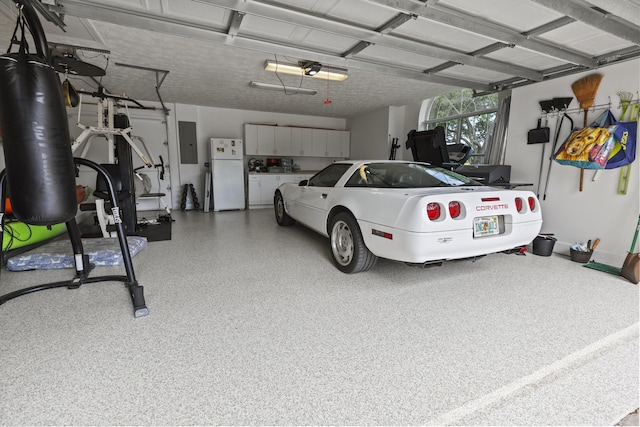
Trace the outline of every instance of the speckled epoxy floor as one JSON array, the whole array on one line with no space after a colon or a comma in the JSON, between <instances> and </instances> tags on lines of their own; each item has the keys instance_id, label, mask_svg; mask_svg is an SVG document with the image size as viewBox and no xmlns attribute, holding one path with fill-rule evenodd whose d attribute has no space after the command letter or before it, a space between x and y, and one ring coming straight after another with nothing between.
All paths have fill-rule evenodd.
<instances>
[{"instance_id":1,"label":"speckled epoxy floor","mask_svg":"<svg viewBox=\"0 0 640 427\"><path fill-rule=\"evenodd\" d=\"M270 209L233 212L174 212L173 241L153 242L133 259L137 277L144 289L150 316L134 320L129 295L120 283L87 284L76 290L56 289L20 297L0 306L0 390L0 422L4 425L82 424L243 425L390 425L460 424L489 425L613 425L638 406L638 288L621 278L587 269L560 256L545 257L492 254L475 263L455 262L424 270L382 260L371 272L345 276L331 265L327 240L302 227L278 228ZM71 271L1 272L0 292L71 276ZM93 274L119 274L119 267L100 267Z\"/></svg>"}]
</instances>

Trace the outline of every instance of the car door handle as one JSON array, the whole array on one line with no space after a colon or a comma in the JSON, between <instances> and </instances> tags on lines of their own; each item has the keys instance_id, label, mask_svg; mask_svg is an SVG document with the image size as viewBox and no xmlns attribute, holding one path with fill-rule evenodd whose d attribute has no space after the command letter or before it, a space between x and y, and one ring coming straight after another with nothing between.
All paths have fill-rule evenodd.
<instances>
[{"instance_id":1,"label":"car door handle","mask_svg":"<svg viewBox=\"0 0 640 427\"><path fill-rule=\"evenodd\" d=\"M322 193L321 197L324 199L328 198L327 197L327 194L326 193Z\"/></svg>"}]
</instances>

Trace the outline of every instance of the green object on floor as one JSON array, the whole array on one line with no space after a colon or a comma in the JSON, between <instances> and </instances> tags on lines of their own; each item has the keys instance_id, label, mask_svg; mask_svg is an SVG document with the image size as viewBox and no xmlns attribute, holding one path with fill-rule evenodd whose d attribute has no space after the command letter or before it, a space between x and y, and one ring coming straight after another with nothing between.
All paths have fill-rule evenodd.
<instances>
[{"instance_id":1,"label":"green object on floor","mask_svg":"<svg viewBox=\"0 0 640 427\"><path fill-rule=\"evenodd\" d=\"M621 273L621 268L616 267L605 264L599 263L592 261L587 262L589 263L584 264L584 267L590 268L596 270L619 276Z\"/></svg>"},{"instance_id":2,"label":"green object on floor","mask_svg":"<svg viewBox=\"0 0 640 427\"><path fill-rule=\"evenodd\" d=\"M18 221L8 221L4 223L4 230L2 250L10 250L23 247L50 239L59 235L67 231L66 224L62 223L49 226L41 226L31 225Z\"/></svg>"}]
</instances>

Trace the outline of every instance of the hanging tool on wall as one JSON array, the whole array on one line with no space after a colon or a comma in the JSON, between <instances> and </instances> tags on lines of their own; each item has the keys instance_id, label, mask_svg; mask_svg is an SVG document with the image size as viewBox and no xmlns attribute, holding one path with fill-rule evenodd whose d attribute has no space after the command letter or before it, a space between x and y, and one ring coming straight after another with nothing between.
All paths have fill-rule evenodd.
<instances>
[{"instance_id":1,"label":"hanging tool on wall","mask_svg":"<svg viewBox=\"0 0 640 427\"><path fill-rule=\"evenodd\" d=\"M617 93L620 98L622 109L619 121L621 122L625 121L625 114L629 110L629 116L626 121L638 121L638 109L639 105L637 102L631 106L633 99L633 93L624 91L621 91ZM626 196L630 177L631 163L621 167L617 193Z\"/></svg>"},{"instance_id":2,"label":"hanging tool on wall","mask_svg":"<svg viewBox=\"0 0 640 427\"><path fill-rule=\"evenodd\" d=\"M587 117L589 108L593 106L598 88L603 76L602 74L594 73L595 74L588 75L574 82L571 86L575 96L584 112L583 127L587 128ZM580 176L579 191L583 191L584 169L580 168Z\"/></svg>"},{"instance_id":3,"label":"hanging tool on wall","mask_svg":"<svg viewBox=\"0 0 640 427\"><path fill-rule=\"evenodd\" d=\"M553 105L552 100L547 100L545 101L539 101L540 106L544 117L544 122L545 126L542 126L542 117L538 118L537 127L534 129L529 130L527 137L527 144L540 144L538 143L547 144L550 140L550 128L547 126L548 122L548 114L552 111ZM539 194L540 185L542 177L543 166L545 157L545 145L542 146L539 175L537 189Z\"/></svg>"},{"instance_id":4,"label":"hanging tool on wall","mask_svg":"<svg viewBox=\"0 0 640 427\"><path fill-rule=\"evenodd\" d=\"M566 114L566 112L574 97L557 97L552 100L554 110L558 111L558 117L556 121L556 125L554 134L554 138L550 155L544 188L543 200L546 200L547 190L550 177L551 167L553 163L553 156L557 149L557 145L564 120L566 117L570 122L570 132L573 130L574 123L570 116ZM560 119L560 112L562 116Z\"/></svg>"}]
</instances>

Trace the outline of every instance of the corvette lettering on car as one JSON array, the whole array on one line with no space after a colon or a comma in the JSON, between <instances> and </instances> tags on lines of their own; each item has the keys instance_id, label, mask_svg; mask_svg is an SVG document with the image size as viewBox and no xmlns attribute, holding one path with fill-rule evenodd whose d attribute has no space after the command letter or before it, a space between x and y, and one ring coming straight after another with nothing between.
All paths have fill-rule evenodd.
<instances>
[{"instance_id":1,"label":"corvette lettering on car","mask_svg":"<svg viewBox=\"0 0 640 427\"><path fill-rule=\"evenodd\" d=\"M414 161L339 161L328 166L309 179L300 182L282 184L274 194L275 217L279 225L286 226L297 222L329 238L332 258L335 266L345 273L355 273L368 270L374 266L379 257L415 265L437 264L447 260L473 258L510 249L530 243L540 231L542 218L539 201L532 192L487 186L449 170Z\"/></svg>"}]
</instances>

